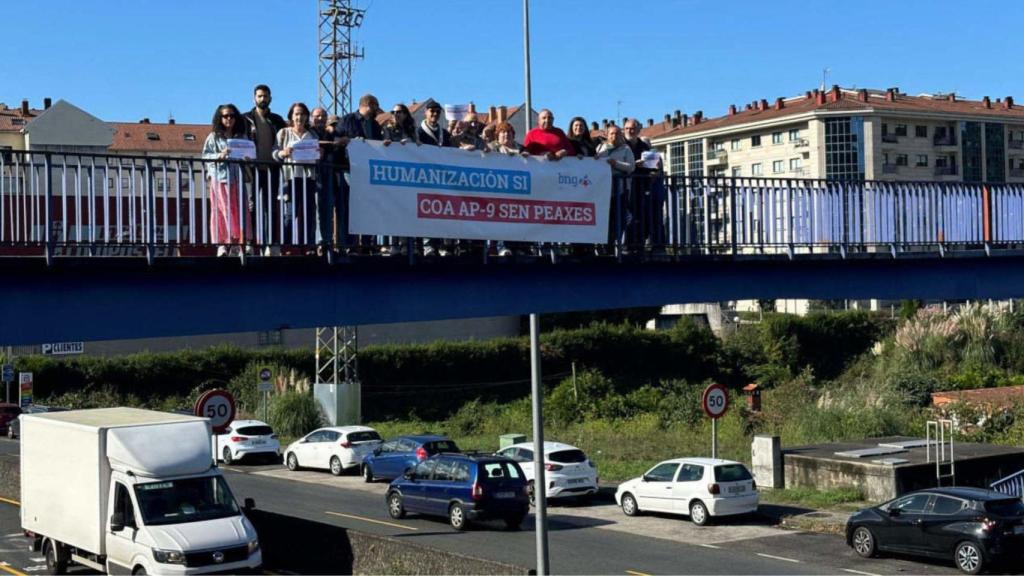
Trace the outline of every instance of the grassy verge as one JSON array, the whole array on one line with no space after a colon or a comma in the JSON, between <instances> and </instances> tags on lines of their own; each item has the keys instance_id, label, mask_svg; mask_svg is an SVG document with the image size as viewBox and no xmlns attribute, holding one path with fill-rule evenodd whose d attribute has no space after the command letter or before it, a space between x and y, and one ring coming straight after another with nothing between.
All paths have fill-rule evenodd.
<instances>
[{"instance_id":1,"label":"grassy verge","mask_svg":"<svg viewBox=\"0 0 1024 576\"><path fill-rule=\"evenodd\" d=\"M806 488L792 488L779 490L766 490L761 492L761 501L765 503L782 504L818 509L830 509L848 511L854 511L867 505L860 490L852 488L842 488L830 490L817 490Z\"/></svg>"}]
</instances>

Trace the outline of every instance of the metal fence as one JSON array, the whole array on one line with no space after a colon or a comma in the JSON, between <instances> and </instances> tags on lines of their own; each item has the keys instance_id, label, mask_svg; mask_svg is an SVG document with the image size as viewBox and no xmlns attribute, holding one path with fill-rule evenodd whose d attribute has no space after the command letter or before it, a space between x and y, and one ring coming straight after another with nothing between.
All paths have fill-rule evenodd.
<instances>
[{"instance_id":1,"label":"metal fence","mask_svg":"<svg viewBox=\"0 0 1024 576\"><path fill-rule=\"evenodd\" d=\"M229 249L240 255L375 254L403 251L412 257L422 253L418 240L350 236L347 232L345 173L329 164L304 166L182 158L5 151L0 156L0 255L211 256ZM834 253L838 254L1014 248L1024 243L1024 184L933 182L836 181L804 179L657 176L614 178L607 243L598 246L536 245L517 246L520 257L557 251L589 257L782 254ZM456 241L463 255L496 255L500 242Z\"/></svg>"}]
</instances>

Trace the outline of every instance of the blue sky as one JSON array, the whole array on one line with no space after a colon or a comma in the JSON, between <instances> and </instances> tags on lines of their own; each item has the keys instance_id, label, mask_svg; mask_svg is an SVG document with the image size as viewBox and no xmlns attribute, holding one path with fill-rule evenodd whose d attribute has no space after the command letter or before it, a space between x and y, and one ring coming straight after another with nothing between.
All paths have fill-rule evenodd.
<instances>
[{"instance_id":1,"label":"blue sky","mask_svg":"<svg viewBox=\"0 0 1024 576\"><path fill-rule=\"evenodd\" d=\"M878 88L897 86L909 93L955 91L970 98L1014 96L1023 101L1020 43L1024 1L871 0L814 2L781 0L686 1L532 0L531 25L534 107L551 107L560 126L577 113L592 121L624 115L658 119L677 108L689 114L702 109L706 117L723 115L728 105L797 94L821 84L823 68L831 68L829 84ZM3 0L8 20L0 40L5 65L0 73L0 101L15 107L26 97L37 108L44 97L63 98L108 121L165 120L172 114L179 122L208 123L218 102L233 102L244 110L251 107L252 86L262 82L273 87L274 109L282 113L292 101L317 102L316 0L108 0L85 2ZM384 106L432 97L445 103L518 104L523 101L522 0L359 0L368 13L356 36L367 56L355 66L355 93L374 92Z\"/></svg>"}]
</instances>

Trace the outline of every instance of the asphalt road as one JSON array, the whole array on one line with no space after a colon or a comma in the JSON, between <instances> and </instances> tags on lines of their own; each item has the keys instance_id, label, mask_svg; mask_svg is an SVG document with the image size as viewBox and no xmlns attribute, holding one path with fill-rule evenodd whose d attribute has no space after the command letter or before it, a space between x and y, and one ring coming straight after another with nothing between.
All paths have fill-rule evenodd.
<instances>
[{"instance_id":1,"label":"asphalt road","mask_svg":"<svg viewBox=\"0 0 1024 576\"><path fill-rule=\"evenodd\" d=\"M587 505L556 505L549 507L549 548L552 573L560 574L777 574L958 574L953 565L902 558L860 559L838 536L778 530L757 517L729 519L701 529L682 517L649 515L629 519L610 502L600 500ZM224 472L238 501L252 496L260 509L368 533L378 534L463 554L529 567L535 566L535 536L532 514L519 532L507 532L500 523L485 523L464 532L453 531L444 520L412 515L398 522L388 518L384 504L385 483L365 484L356 476L337 478L320 471L289 472L281 466L230 466ZM20 536L16 505L0 502L0 528L4 537L0 549L0 570L19 573L39 573L42 557L26 553L26 540ZM0 457L14 457L17 442L0 439ZM288 566L268 566L269 570L286 571Z\"/></svg>"}]
</instances>

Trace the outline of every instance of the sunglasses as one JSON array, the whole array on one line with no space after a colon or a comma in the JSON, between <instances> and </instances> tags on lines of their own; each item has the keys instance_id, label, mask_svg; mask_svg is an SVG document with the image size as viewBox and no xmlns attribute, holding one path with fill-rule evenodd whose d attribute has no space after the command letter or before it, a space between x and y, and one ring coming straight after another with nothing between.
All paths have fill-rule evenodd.
<instances>
[{"instance_id":1,"label":"sunglasses","mask_svg":"<svg viewBox=\"0 0 1024 576\"><path fill-rule=\"evenodd\" d=\"M401 114L405 114L405 111L401 110L394 110L393 109L392 114L396 115Z\"/></svg>"},{"instance_id":2,"label":"sunglasses","mask_svg":"<svg viewBox=\"0 0 1024 576\"><path fill-rule=\"evenodd\" d=\"M221 118L229 118L233 119L237 117L235 114L231 113L232 114L223 114L222 113Z\"/></svg>"}]
</instances>

